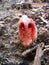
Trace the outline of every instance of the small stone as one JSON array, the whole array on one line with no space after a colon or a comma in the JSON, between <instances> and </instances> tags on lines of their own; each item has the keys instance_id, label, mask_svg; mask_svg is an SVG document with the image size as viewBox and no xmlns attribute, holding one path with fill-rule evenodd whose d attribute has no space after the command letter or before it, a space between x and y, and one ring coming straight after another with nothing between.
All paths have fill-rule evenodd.
<instances>
[{"instance_id":1,"label":"small stone","mask_svg":"<svg viewBox=\"0 0 49 65\"><path fill-rule=\"evenodd\" d=\"M4 19L5 23L7 23L11 22L11 18L9 17L8 17Z\"/></svg>"}]
</instances>

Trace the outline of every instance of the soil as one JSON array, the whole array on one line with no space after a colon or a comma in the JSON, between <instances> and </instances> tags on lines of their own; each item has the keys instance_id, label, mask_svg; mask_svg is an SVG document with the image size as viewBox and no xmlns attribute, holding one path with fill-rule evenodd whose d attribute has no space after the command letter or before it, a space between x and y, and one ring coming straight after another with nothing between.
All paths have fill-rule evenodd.
<instances>
[{"instance_id":1,"label":"soil","mask_svg":"<svg viewBox=\"0 0 49 65\"><path fill-rule=\"evenodd\" d=\"M42 43L46 46L47 45L49 45L49 4L47 3L40 3L42 4L35 3L30 4L32 5L28 4L26 4L31 6L31 9L28 5L27 7L23 6L19 6L19 8L15 7L14 10L11 6L11 8L3 8L5 7L1 8L0 9L0 65L31 65L33 61L36 54L36 49L35 49L27 54L26 56L25 54L25 57L19 55L22 53L27 50L31 48L33 48L37 45ZM31 42L35 44L33 46L33 44L29 47L24 47L21 43L23 42L21 41L20 40L18 34L18 21L22 15L24 15L25 13L26 15L34 20L38 29L38 35L37 39L33 42ZM41 58L41 65L49 65L49 50L46 50L43 54ZM43 19L40 18L43 17Z\"/></svg>"}]
</instances>

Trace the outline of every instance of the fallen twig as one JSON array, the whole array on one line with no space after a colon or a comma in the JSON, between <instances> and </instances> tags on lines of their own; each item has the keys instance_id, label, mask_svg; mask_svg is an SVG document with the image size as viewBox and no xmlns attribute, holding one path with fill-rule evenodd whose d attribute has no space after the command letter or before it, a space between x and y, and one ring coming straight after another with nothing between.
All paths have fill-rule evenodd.
<instances>
[{"instance_id":1,"label":"fallen twig","mask_svg":"<svg viewBox=\"0 0 49 65\"><path fill-rule=\"evenodd\" d=\"M35 47L28 49L21 53L16 53L16 55L18 55L20 57L26 57L27 53L28 54L37 48L38 46L39 45L41 46L42 44L42 43L35 46Z\"/></svg>"},{"instance_id":2,"label":"fallen twig","mask_svg":"<svg viewBox=\"0 0 49 65\"><path fill-rule=\"evenodd\" d=\"M48 51L49 51L49 48L45 48L43 51L43 52Z\"/></svg>"},{"instance_id":3,"label":"fallen twig","mask_svg":"<svg viewBox=\"0 0 49 65\"><path fill-rule=\"evenodd\" d=\"M43 50L43 54L46 50L49 50L48 46L49 48L48 44L47 46L43 46L42 47L43 43L41 43L32 48L28 49L21 53L20 52L16 53L18 52L14 53L20 57L25 58L27 54L28 54L34 50L38 48L39 45ZM45 47L45 49L42 48Z\"/></svg>"},{"instance_id":4,"label":"fallen twig","mask_svg":"<svg viewBox=\"0 0 49 65\"><path fill-rule=\"evenodd\" d=\"M49 48L49 45L45 45L45 48Z\"/></svg>"},{"instance_id":5,"label":"fallen twig","mask_svg":"<svg viewBox=\"0 0 49 65\"><path fill-rule=\"evenodd\" d=\"M43 54L42 46L41 48L39 44L36 51L36 54L34 60L33 65L41 65L41 57Z\"/></svg>"},{"instance_id":6,"label":"fallen twig","mask_svg":"<svg viewBox=\"0 0 49 65\"><path fill-rule=\"evenodd\" d=\"M35 48L31 48L26 50L21 54L24 56L29 53L31 52L37 48L37 46L33 47Z\"/></svg>"},{"instance_id":7,"label":"fallen twig","mask_svg":"<svg viewBox=\"0 0 49 65\"><path fill-rule=\"evenodd\" d=\"M44 17L39 16L39 17L43 22L47 24L49 22L43 18Z\"/></svg>"}]
</instances>

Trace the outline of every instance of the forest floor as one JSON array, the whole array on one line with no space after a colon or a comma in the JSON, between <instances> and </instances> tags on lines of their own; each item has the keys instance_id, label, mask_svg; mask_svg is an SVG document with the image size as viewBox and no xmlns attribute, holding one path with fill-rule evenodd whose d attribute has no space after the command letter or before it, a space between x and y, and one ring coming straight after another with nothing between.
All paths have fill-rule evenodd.
<instances>
[{"instance_id":1,"label":"forest floor","mask_svg":"<svg viewBox=\"0 0 49 65\"><path fill-rule=\"evenodd\" d=\"M32 3L31 6L31 8L29 4L25 4L25 5L14 8L7 8L7 9L2 7L1 9L0 7L0 65L15 65L19 64L20 65L29 65L27 64L32 65L41 65L39 64L44 65L49 65L49 4L47 3ZM38 37L37 38L30 47L25 47L20 43L22 43L19 38L18 33L18 21L22 15L24 15L25 13L26 15L34 20L38 29ZM36 55L39 54L39 56L41 52L41 57L40 58L37 56L38 59L35 60ZM35 61L36 64L34 64Z\"/></svg>"}]
</instances>

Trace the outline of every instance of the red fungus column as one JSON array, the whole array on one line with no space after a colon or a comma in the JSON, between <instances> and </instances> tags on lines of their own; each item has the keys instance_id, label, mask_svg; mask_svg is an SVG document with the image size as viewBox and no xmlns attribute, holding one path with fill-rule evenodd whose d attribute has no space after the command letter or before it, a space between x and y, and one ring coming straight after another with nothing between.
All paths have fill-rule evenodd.
<instances>
[{"instance_id":1,"label":"red fungus column","mask_svg":"<svg viewBox=\"0 0 49 65\"><path fill-rule=\"evenodd\" d=\"M20 18L18 26L19 30L19 34L20 40L21 40L23 45L25 46L29 46L37 37L37 28L35 22L34 20L33 22L33 19L27 17L27 15L24 15Z\"/></svg>"}]
</instances>

